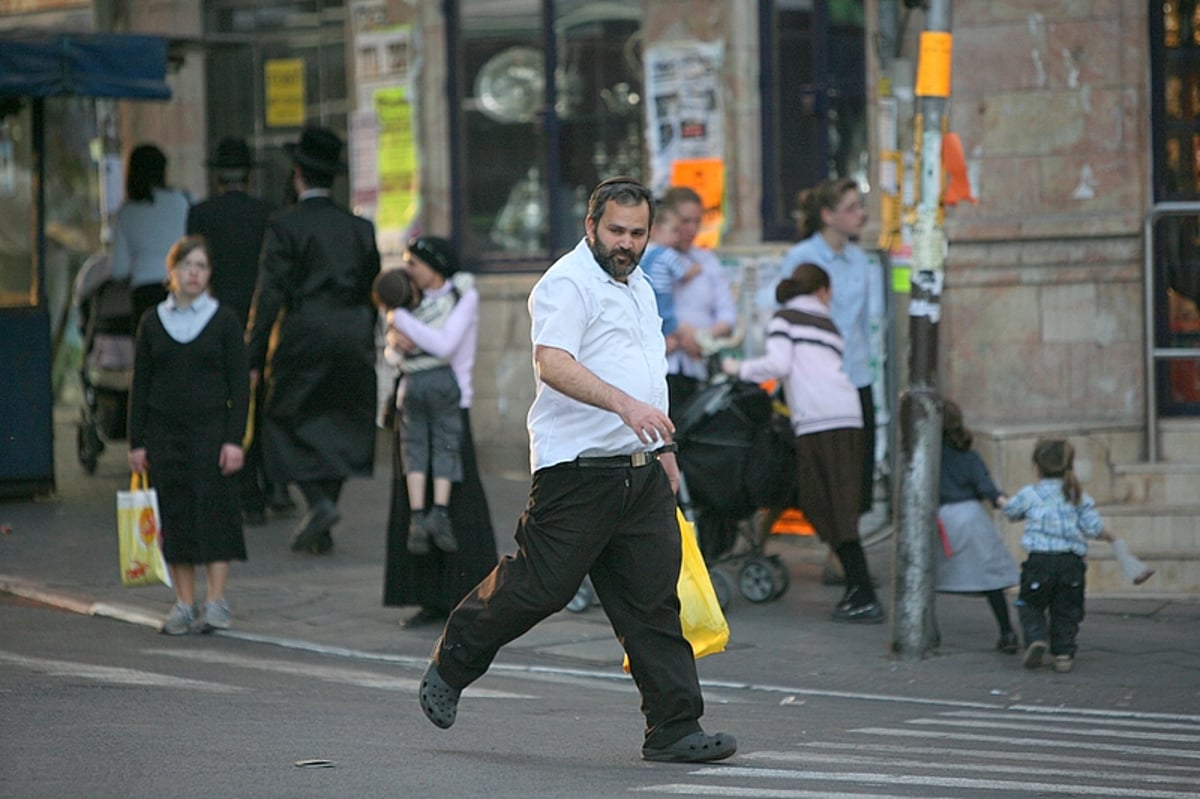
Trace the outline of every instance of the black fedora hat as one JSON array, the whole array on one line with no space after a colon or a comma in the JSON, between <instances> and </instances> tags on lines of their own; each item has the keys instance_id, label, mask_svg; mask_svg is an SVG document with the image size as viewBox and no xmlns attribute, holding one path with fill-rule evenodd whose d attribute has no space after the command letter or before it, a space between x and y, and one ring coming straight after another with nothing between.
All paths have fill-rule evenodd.
<instances>
[{"instance_id":1,"label":"black fedora hat","mask_svg":"<svg viewBox=\"0 0 1200 799\"><path fill-rule=\"evenodd\" d=\"M318 173L335 174L346 167L341 160L342 141L338 135L327 128L311 126L303 129L298 142L286 144L284 148L295 164Z\"/></svg>"},{"instance_id":2,"label":"black fedora hat","mask_svg":"<svg viewBox=\"0 0 1200 799\"><path fill-rule=\"evenodd\" d=\"M244 138L230 136L220 139L216 148L215 156L206 162L207 167L220 169L250 169L256 165L251 156L249 147Z\"/></svg>"}]
</instances>

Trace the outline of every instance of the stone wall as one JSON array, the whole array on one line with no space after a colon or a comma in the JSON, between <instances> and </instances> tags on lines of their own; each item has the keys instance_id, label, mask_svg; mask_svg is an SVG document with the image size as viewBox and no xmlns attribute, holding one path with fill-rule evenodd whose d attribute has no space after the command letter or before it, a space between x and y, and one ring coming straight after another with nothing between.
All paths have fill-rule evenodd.
<instances>
[{"instance_id":1,"label":"stone wall","mask_svg":"<svg viewBox=\"0 0 1200 799\"><path fill-rule=\"evenodd\" d=\"M1149 203L1148 11L1139 0L1067 1L1013 0L993 3L956 2L953 9L954 57L949 126L962 137L980 204L961 204L948 211L946 229L950 240L940 341L940 385L976 419L1031 423L1091 419L1137 421L1144 408L1141 218Z\"/></svg>"}]
</instances>

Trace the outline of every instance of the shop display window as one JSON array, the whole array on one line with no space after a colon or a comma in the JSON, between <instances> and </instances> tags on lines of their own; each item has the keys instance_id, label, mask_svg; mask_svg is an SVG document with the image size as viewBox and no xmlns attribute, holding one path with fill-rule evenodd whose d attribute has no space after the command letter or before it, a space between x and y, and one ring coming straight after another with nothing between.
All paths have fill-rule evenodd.
<instances>
[{"instance_id":1,"label":"shop display window","mask_svg":"<svg viewBox=\"0 0 1200 799\"><path fill-rule=\"evenodd\" d=\"M1154 228L1155 270L1155 346L1162 349L1200 349L1200 219L1200 3L1195 0L1165 0L1151 4L1152 108L1155 201L1195 204L1195 212L1175 213L1159 218ZM1177 358L1159 359L1155 366L1160 414L1193 414L1200 412L1200 359Z\"/></svg>"},{"instance_id":2,"label":"shop display window","mask_svg":"<svg viewBox=\"0 0 1200 799\"><path fill-rule=\"evenodd\" d=\"M464 255L487 269L541 269L555 256L574 246L581 236L588 195L598 180L620 173L644 179L640 0L487 0L456 3L456 100L458 108L454 203Z\"/></svg>"}]
</instances>

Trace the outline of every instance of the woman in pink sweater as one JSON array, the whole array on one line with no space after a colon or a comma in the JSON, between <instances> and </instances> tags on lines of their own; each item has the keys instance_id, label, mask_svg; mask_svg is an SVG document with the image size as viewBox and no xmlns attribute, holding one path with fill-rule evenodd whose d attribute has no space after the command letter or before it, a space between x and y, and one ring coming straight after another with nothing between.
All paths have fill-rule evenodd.
<instances>
[{"instance_id":1,"label":"woman in pink sweater","mask_svg":"<svg viewBox=\"0 0 1200 799\"><path fill-rule=\"evenodd\" d=\"M823 541L833 549L845 569L847 590L831 615L839 622L880 623L886 615L875 593L858 533L863 420L858 392L843 369L843 339L828 313L832 291L828 274L816 264L802 263L776 288L776 300L782 305L768 325L764 356L740 362L728 358L722 366L727 373L754 382L781 377L796 440L798 505Z\"/></svg>"}]
</instances>

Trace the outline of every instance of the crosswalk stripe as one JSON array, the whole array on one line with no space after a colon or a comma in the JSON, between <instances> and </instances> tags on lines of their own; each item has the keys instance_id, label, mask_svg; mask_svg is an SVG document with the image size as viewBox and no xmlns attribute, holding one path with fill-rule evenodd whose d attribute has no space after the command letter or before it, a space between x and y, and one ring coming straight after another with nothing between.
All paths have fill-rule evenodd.
<instances>
[{"instance_id":1,"label":"crosswalk stripe","mask_svg":"<svg viewBox=\"0 0 1200 799\"><path fill-rule=\"evenodd\" d=\"M1074 796L1119 797L1127 799L1195 799L1196 791L1182 791L1132 788L1124 786L1085 785L1027 781L992 780L957 777L867 772L818 771L779 769L762 769L732 766L703 767L690 774L701 777L797 779L816 781L864 783L886 786L930 787L981 790L1003 790L1045 794L1064 794Z\"/></svg>"},{"instance_id":2,"label":"crosswalk stripe","mask_svg":"<svg viewBox=\"0 0 1200 799\"><path fill-rule=\"evenodd\" d=\"M1051 715L1067 714L1085 716L1096 716L1108 718L1118 718L1137 719L1151 721L1182 721L1200 725L1200 715L1172 713L1158 713L1122 710L1113 710L1060 707L1032 706L1016 704L1007 707L1006 710L1017 712L1025 712L1034 714Z\"/></svg>"},{"instance_id":3,"label":"crosswalk stripe","mask_svg":"<svg viewBox=\"0 0 1200 799\"><path fill-rule=\"evenodd\" d=\"M1002 729L1038 732L1045 734L1060 734L1083 737L1130 738L1140 740L1154 740L1177 743L1200 743L1200 735L1189 735L1170 733L1159 733L1146 728L1131 731L1106 728L1083 729L1052 726L1049 720L1036 723L1017 723L997 720L989 722L986 726L990 731ZM965 728L976 728L981 726L978 721L935 718L909 719L906 723L916 725L932 725Z\"/></svg>"},{"instance_id":4,"label":"crosswalk stripe","mask_svg":"<svg viewBox=\"0 0 1200 799\"><path fill-rule=\"evenodd\" d=\"M222 694L237 693L245 690L240 687L205 681L181 678L148 671L26 656L0 651L0 661L36 672L58 677L71 677L112 684L194 690Z\"/></svg>"},{"instance_id":5,"label":"crosswalk stripe","mask_svg":"<svg viewBox=\"0 0 1200 799\"><path fill-rule=\"evenodd\" d=\"M1108 725L1155 730L1183 730L1200 732L1200 716L1193 723L1179 722L1169 722L1157 719L1130 719L1110 717L1104 717L1104 723ZM973 718L979 720L1007 720L1016 718L1027 719L1034 717L1028 713L965 711L947 711L939 714L941 716L959 718ZM1060 712L1045 714L1045 720L1051 720L1057 723L1069 723L1092 724L1097 722L1097 716L1079 712L1074 715L1064 715Z\"/></svg>"},{"instance_id":6,"label":"crosswalk stripe","mask_svg":"<svg viewBox=\"0 0 1200 799\"><path fill-rule=\"evenodd\" d=\"M861 734L886 736L896 738L914 738L995 743L999 745L1036 747L1043 748L1079 748L1084 747L1091 751L1117 752L1126 755L1152 755L1200 760L1200 751L1110 744L1091 742L1084 744L1079 742L1037 738L1019 738L973 734L957 732L937 732L897 728L859 728L852 731Z\"/></svg>"},{"instance_id":7,"label":"crosswalk stripe","mask_svg":"<svg viewBox=\"0 0 1200 799\"><path fill-rule=\"evenodd\" d=\"M1059 753L954 748L950 747L908 746L872 743L869 748L872 753L881 755L888 754L904 758L909 763L913 758L954 757L996 761L1017 760L1022 764L1035 763L1045 763L1060 766L1069 765L1094 766L1098 759L1094 757L1073 756ZM780 762L801 760L811 755L814 750L860 753L864 750L861 743L814 742L804 743L800 751L761 751L744 754L744 758ZM1181 773L1185 775L1200 774L1200 766L1155 763L1154 768L1159 772ZM1127 760L1103 758L1102 762L1109 768L1134 769L1146 768L1146 760Z\"/></svg>"},{"instance_id":8,"label":"crosswalk stripe","mask_svg":"<svg viewBox=\"0 0 1200 799\"><path fill-rule=\"evenodd\" d=\"M1200 787L1200 776L1190 778L1185 776L1173 777L1156 774L1132 774L1127 771L1105 771L1100 769L1113 769L1115 764L1099 759L1090 759L1085 762L1095 768L1067 770L1061 767L1045 766L1032 766L1027 763L1003 764L987 764L975 762L949 762L931 759L926 749L912 752L921 756L921 760L905 759L902 766L909 769L933 771L969 771L973 773L1014 774L1025 776L1042 776L1069 779L1074 778L1152 784L1190 785ZM810 751L795 752L751 753L745 759L784 763L801 762L808 764L840 764L881 767L895 766L899 761L892 758L853 754L841 754ZM1146 763L1130 764L1144 769ZM949 750L958 755L958 750Z\"/></svg>"},{"instance_id":9,"label":"crosswalk stripe","mask_svg":"<svg viewBox=\"0 0 1200 799\"><path fill-rule=\"evenodd\" d=\"M275 673L314 678L328 682L352 685L365 688L412 693L417 693L421 679L397 677L358 669L310 664L305 664L231 654L214 650L192 649L187 650L165 649L149 649L144 654L171 657L210 664L225 665ZM530 695L474 687L469 690L472 698L504 699L525 699L536 698Z\"/></svg>"},{"instance_id":10,"label":"crosswalk stripe","mask_svg":"<svg viewBox=\"0 0 1200 799\"><path fill-rule=\"evenodd\" d=\"M695 797L704 796L731 797L750 797L754 799L886 799L877 793L845 792L831 792L827 790L783 789L748 788L737 786L722 786L693 783L673 783L661 785L642 786L630 789L634 792L648 792ZM922 799L954 799L954 797L924 794Z\"/></svg>"}]
</instances>

